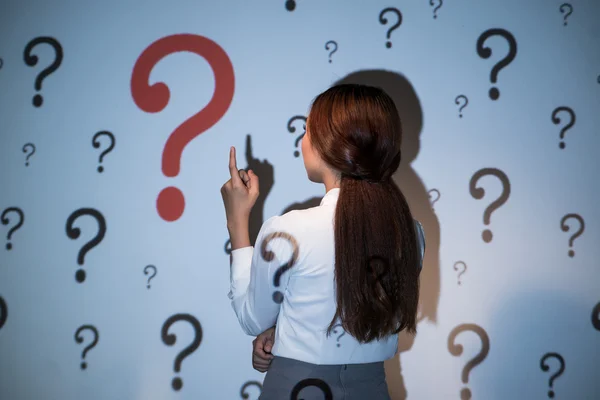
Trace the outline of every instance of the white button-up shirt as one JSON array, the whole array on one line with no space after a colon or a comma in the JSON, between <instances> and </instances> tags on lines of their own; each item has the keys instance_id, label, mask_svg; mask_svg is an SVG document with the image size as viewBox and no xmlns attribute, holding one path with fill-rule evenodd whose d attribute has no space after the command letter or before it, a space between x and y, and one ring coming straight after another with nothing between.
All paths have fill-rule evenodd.
<instances>
[{"instance_id":1,"label":"white button-up shirt","mask_svg":"<svg viewBox=\"0 0 600 400\"><path fill-rule=\"evenodd\" d=\"M315 364L351 364L383 361L394 356L398 348L398 335L394 334L384 339L361 344L343 330L340 325L335 327L327 338L326 330L335 313L337 304L335 294L334 265L334 214L340 188L333 188L326 193L319 206L303 210L293 210L281 216L273 216L263 224L256 240L257 250L250 246L233 250L230 277L231 288L228 296L232 301L232 306L243 329L249 335L256 336L276 324L275 338L271 354ZM425 241L423 229L420 223L415 221L422 256L425 249ZM271 235L276 232L284 233Z\"/></svg>"}]
</instances>

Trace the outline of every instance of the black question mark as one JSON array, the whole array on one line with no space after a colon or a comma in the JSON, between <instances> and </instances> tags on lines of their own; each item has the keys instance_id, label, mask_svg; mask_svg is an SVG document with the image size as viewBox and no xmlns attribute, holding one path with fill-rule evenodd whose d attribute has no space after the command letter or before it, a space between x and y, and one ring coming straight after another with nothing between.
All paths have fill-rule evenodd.
<instances>
[{"instance_id":1,"label":"black question mark","mask_svg":"<svg viewBox=\"0 0 600 400\"><path fill-rule=\"evenodd\" d=\"M336 52L338 48L338 45L336 41L330 40L325 45L325 49L328 50L329 50L329 45L331 44L335 45L335 46L334 50L329 53L329 63L333 63L332 62L331 58L332 54Z\"/></svg>"},{"instance_id":2,"label":"black question mark","mask_svg":"<svg viewBox=\"0 0 600 400\"><path fill-rule=\"evenodd\" d=\"M433 18L436 19L437 17L436 13L439 8L443 5L443 0L439 0L439 5L433 10L434 14ZM434 6L434 0L430 0L430 6Z\"/></svg>"},{"instance_id":3,"label":"black question mark","mask_svg":"<svg viewBox=\"0 0 600 400\"><path fill-rule=\"evenodd\" d=\"M458 271L457 265L461 264L465 267L464 268L459 274L457 278L458 278L458 285L461 285L460 278L466 271L467 269L467 264L462 261L457 261L454 265L453 267L455 271Z\"/></svg>"},{"instance_id":4,"label":"black question mark","mask_svg":"<svg viewBox=\"0 0 600 400\"><path fill-rule=\"evenodd\" d=\"M287 0L285 4L286 9L291 12L292 11L294 10L296 6L296 2L293 0Z\"/></svg>"},{"instance_id":5,"label":"black question mark","mask_svg":"<svg viewBox=\"0 0 600 400\"><path fill-rule=\"evenodd\" d=\"M150 269L154 269L154 274L149 277L147 283L147 288L150 289L150 280L156 276L157 272L157 270L155 266L153 265L147 265L144 269L144 274L147 275L148 275L148 270Z\"/></svg>"},{"instance_id":6,"label":"black question mark","mask_svg":"<svg viewBox=\"0 0 600 400\"><path fill-rule=\"evenodd\" d=\"M87 252L99 244L103 239L106 233L106 222L104 217L98 210L91 208L80 208L72 213L68 218L66 222L66 233L69 238L74 239L78 239L82 231L78 228L74 228L73 225L74 221L81 216L86 215L92 216L97 221L99 228L98 232L95 237L86 243L79 251L77 261L79 265L84 265L84 258ZM76 271L76 281L81 283L85 280L86 274L82 268Z\"/></svg>"},{"instance_id":7,"label":"black question mark","mask_svg":"<svg viewBox=\"0 0 600 400\"><path fill-rule=\"evenodd\" d=\"M561 139L564 139L564 136L567 130L571 128L575 124L576 120L576 116L574 112L570 107L564 106L560 106L555 109L552 114L552 122L557 125L561 122L561 119L556 116L561 111L565 111L569 114L571 118L570 123L565 126L561 131L560 136ZM561 141L559 145L560 148L563 149L565 148L565 143Z\"/></svg>"},{"instance_id":8,"label":"black question mark","mask_svg":"<svg viewBox=\"0 0 600 400\"><path fill-rule=\"evenodd\" d=\"M98 342L99 338L99 334L97 328L91 325L83 325L79 327L75 333L75 339L77 343L83 343L83 337L80 335L83 330L91 330L94 334L94 339L90 345L89 345L83 350L82 359L85 359L86 353L91 349L95 347ZM83 360L80 365L81 369L84 370L87 368L87 363Z\"/></svg>"},{"instance_id":9,"label":"black question mark","mask_svg":"<svg viewBox=\"0 0 600 400\"><path fill-rule=\"evenodd\" d=\"M250 386L255 386L259 388L260 392L262 392L262 385L260 382L256 381L248 381L242 386L240 392L240 396L244 399L248 399L250 394L246 393L246 389Z\"/></svg>"},{"instance_id":10,"label":"black question mark","mask_svg":"<svg viewBox=\"0 0 600 400\"><path fill-rule=\"evenodd\" d=\"M314 378L309 378L301 381L297 384L294 387L291 394L291 400L298 400L298 396L301 390L307 387L312 386L318 387L322 391L325 396L325 400L333 400L333 395L331 390L328 384L322 380Z\"/></svg>"},{"instance_id":11,"label":"black question mark","mask_svg":"<svg viewBox=\"0 0 600 400\"><path fill-rule=\"evenodd\" d=\"M29 162L28 161L30 157L34 154L36 149L34 144L30 143L26 143L23 147L22 149L23 153L27 154L27 149L30 148L31 148L31 153L27 155L25 165L28 166L29 166Z\"/></svg>"},{"instance_id":12,"label":"black question mark","mask_svg":"<svg viewBox=\"0 0 600 400\"><path fill-rule=\"evenodd\" d=\"M337 347L340 347L340 343L337 341L339 341L343 335L345 335L346 332L344 330L341 335L337 337L336 341L337 342ZM336 326L339 326L342 330L343 328L342 324L337 324L333 326L333 333L337 334L338 333L335 329Z\"/></svg>"},{"instance_id":13,"label":"black question mark","mask_svg":"<svg viewBox=\"0 0 600 400\"><path fill-rule=\"evenodd\" d=\"M40 91L42 86L43 79L58 69L61 64L63 57L63 50L61 45L54 37L37 37L28 43L24 50L24 61L29 66L33 66L37 65L38 57L30 54L35 46L41 43L46 43L51 45L55 52L56 57L53 63L45 69L40 72L37 77L35 83L35 87L36 91ZM44 101L40 94L36 94L33 98L33 105L36 107L40 107Z\"/></svg>"},{"instance_id":14,"label":"black question mark","mask_svg":"<svg viewBox=\"0 0 600 400\"><path fill-rule=\"evenodd\" d=\"M479 37L477 41L476 48L478 55L483 58L486 59L490 57L492 53L491 49L488 47L483 47L484 42L490 37L495 36L501 36L507 40L509 45L509 52L507 56L494 65L491 72L491 83L497 83L497 76L500 70L510 64L515 59L517 52L517 43L513 35L507 30L499 28L493 28L483 32ZM492 87L489 92L489 95L492 100L497 100L499 96L499 91L496 87Z\"/></svg>"},{"instance_id":15,"label":"black question mark","mask_svg":"<svg viewBox=\"0 0 600 400\"><path fill-rule=\"evenodd\" d=\"M436 202L441 198L441 193L436 189L432 189L428 191L429 198L431 199L431 194L434 192L438 194L437 198L436 198L431 202L432 210L435 203Z\"/></svg>"},{"instance_id":16,"label":"black question mark","mask_svg":"<svg viewBox=\"0 0 600 400\"><path fill-rule=\"evenodd\" d=\"M103 157L111 151L112 151L115 145L115 138L113 134L111 132L107 131L98 131L93 137L92 143L94 148L100 148L100 143L101 142L97 141L98 137L104 135L109 137L111 142L110 146L105 150L102 152L99 158L99 163L102 163L103 159ZM100 174L104 170L102 166L98 166L97 170Z\"/></svg>"},{"instance_id":17,"label":"black question mark","mask_svg":"<svg viewBox=\"0 0 600 400\"><path fill-rule=\"evenodd\" d=\"M448 349L451 354L455 356L460 356L463 352L463 346L455 343L456 338L461 332L472 331L478 335L482 343L481 351L472 359L466 364L462 372L462 382L466 384L468 383L469 375L470 371L476 366L480 364L488 355L490 348L490 341L486 331L478 325L467 323L456 326L451 332L448 338ZM467 388L463 388L461 391L461 400L469 400L471 397L471 391Z\"/></svg>"},{"instance_id":18,"label":"black question mark","mask_svg":"<svg viewBox=\"0 0 600 400\"><path fill-rule=\"evenodd\" d=\"M566 8L569 8L569 12L564 16L564 26L568 25L567 24L567 17L568 17L572 14L573 10L573 8L571 4L567 3L563 3L560 7L559 9L562 14L564 14Z\"/></svg>"},{"instance_id":19,"label":"black question mark","mask_svg":"<svg viewBox=\"0 0 600 400\"><path fill-rule=\"evenodd\" d=\"M287 233L283 232L274 232L267 235L263 240L261 246L261 254L264 260L268 262L272 261L276 255L271 251L267 251L266 247L270 241L277 238L281 238L287 240L292 245L293 251L291 258L289 261L279 267L274 275L274 286L279 287L281 275L293 266L297 260L299 251L298 243L294 237ZM273 299L277 304L281 304L283 301L283 293L276 291L273 294Z\"/></svg>"},{"instance_id":20,"label":"black question mark","mask_svg":"<svg viewBox=\"0 0 600 400\"><path fill-rule=\"evenodd\" d=\"M301 115L297 115L289 119L287 124L287 128L290 133L292 133L296 132L296 128L292 125L293 122L297 120L302 120L304 123L304 127L303 125L304 132L296 139L295 143L295 147L297 148L299 142L305 134L306 132L306 122L307 118ZM296 150L294 153L294 157L299 157L300 153Z\"/></svg>"},{"instance_id":21,"label":"black question mark","mask_svg":"<svg viewBox=\"0 0 600 400\"><path fill-rule=\"evenodd\" d=\"M199 322L193 315L180 313L181 314L176 314L168 318L162 326L161 337L165 344L171 346L175 344L176 340L176 335L172 334L168 334L169 328L176 322L181 321L185 321L190 323L194 329L195 335L193 342L179 353L175 359L174 368L175 372L179 373L181 368L181 364L184 359L195 351L199 346L203 336L203 332ZM183 384L181 377L175 377L172 381L172 386L175 391L179 391Z\"/></svg>"},{"instance_id":22,"label":"black question mark","mask_svg":"<svg viewBox=\"0 0 600 400\"><path fill-rule=\"evenodd\" d=\"M600 302L593 308L591 317L592 323L592 324L596 330L600 331Z\"/></svg>"},{"instance_id":23,"label":"black question mark","mask_svg":"<svg viewBox=\"0 0 600 400\"><path fill-rule=\"evenodd\" d=\"M12 245L10 242L13 233L17 230L23 225L24 221L24 213L20 208L16 207L9 207L2 212L1 219L3 225L8 225L10 221L6 216L9 212L16 212L19 216L19 222L13 227L9 231L7 237L9 241L6 245L6 250L12 250Z\"/></svg>"},{"instance_id":24,"label":"black question mark","mask_svg":"<svg viewBox=\"0 0 600 400\"><path fill-rule=\"evenodd\" d=\"M468 98L464 95L458 95L455 99L455 104L460 105L459 99L464 99L465 103L459 109L459 117L462 118L462 113L461 115L462 109L464 109L468 104Z\"/></svg>"},{"instance_id":25,"label":"black question mark","mask_svg":"<svg viewBox=\"0 0 600 400\"><path fill-rule=\"evenodd\" d=\"M549 366L546 364L546 360L551 357L555 358L559 361L561 365L559 370L555 374L551 376L549 383L550 388L554 387L553 386L553 381L560 376L564 372L565 368L565 363L564 359L560 354L556 353L546 353L540 361L540 366L542 370L546 372L549 371ZM553 390L549 390L548 397L553 398L555 394Z\"/></svg>"},{"instance_id":26,"label":"black question mark","mask_svg":"<svg viewBox=\"0 0 600 400\"><path fill-rule=\"evenodd\" d=\"M494 168L483 168L474 174L470 181L469 188L470 194L476 199L481 199L484 197L485 193L484 189L480 187L476 187L478 180L482 177L488 175L496 176L501 181L503 189L500 197L490 204L486 209L484 213L484 224L489 225L492 212L504 204L510 196L511 188L509 180L505 173L498 169ZM493 236L491 230L487 229L483 231L482 236L483 240L487 243L491 242Z\"/></svg>"},{"instance_id":27,"label":"black question mark","mask_svg":"<svg viewBox=\"0 0 600 400\"><path fill-rule=\"evenodd\" d=\"M392 12L396 14L398 18L398 19L397 23L392 26L387 32L387 36L388 41L386 43L386 47L391 49L392 45L391 40L389 40L392 32L394 30L401 25L402 21L402 15L400 11L396 8L394 7L389 7L382 10L379 15L379 22L384 25L388 23L388 19L384 18L384 14L387 12Z\"/></svg>"},{"instance_id":28,"label":"black question mark","mask_svg":"<svg viewBox=\"0 0 600 400\"><path fill-rule=\"evenodd\" d=\"M3 327L7 319L8 315L8 309L5 301L0 295L0 330Z\"/></svg>"},{"instance_id":29,"label":"black question mark","mask_svg":"<svg viewBox=\"0 0 600 400\"><path fill-rule=\"evenodd\" d=\"M585 228L585 224L583 218L579 214L571 213L564 216L561 220L561 229L565 232L569 232L569 227L565 223L567 219L572 218L577 219L580 223L580 229L570 237L569 243L569 247L573 247L573 241L583 233ZM575 253L571 248L568 253L569 257L574 257Z\"/></svg>"}]
</instances>

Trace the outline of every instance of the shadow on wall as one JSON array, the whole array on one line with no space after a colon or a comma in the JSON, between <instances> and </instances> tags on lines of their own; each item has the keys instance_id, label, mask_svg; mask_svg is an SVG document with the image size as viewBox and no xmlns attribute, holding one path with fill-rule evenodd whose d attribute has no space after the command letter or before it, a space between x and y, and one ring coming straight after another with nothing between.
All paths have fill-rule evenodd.
<instances>
[{"instance_id":1,"label":"shadow on wall","mask_svg":"<svg viewBox=\"0 0 600 400\"><path fill-rule=\"evenodd\" d=\"M423 124L423 114L419 100L410 82L403 76L395 72L383 70L363 70L349 74L334 84L355 83L380 87L390 95L396 104L402 123L402 161L393 178L407 200L414 218L422 223L426 237L426 251L420 281L420 299L419 322L426 320L436 323L440 289L440 263L439 259L440 239L440 228L438 219L431 206L427 189L415 170L411 167L411 162L416 159L420 149L420 135ZM395 357L385 362L386 376L392 400L405 400L407 395L401 371L400 355L412 348L415 338L411 335L399 333L399 351ZM303 209L318 206L323 197L315 197L303 202L293 204L284 210L282 214L292 210Z\"/></svg>"}]
</instances>

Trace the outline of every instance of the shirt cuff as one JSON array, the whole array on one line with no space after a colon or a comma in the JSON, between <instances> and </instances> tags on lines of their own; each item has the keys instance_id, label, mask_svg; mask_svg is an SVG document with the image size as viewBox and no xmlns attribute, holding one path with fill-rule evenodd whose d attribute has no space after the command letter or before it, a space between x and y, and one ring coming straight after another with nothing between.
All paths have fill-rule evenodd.
<instances>
[{"instance_id":1,"label":"shirt cuff","mask_svg":"<svg viewBox=\"0 0 600 400\"><path fill-rule=\"evenodd\" d=\"M246 291L250 281L251 269L254 247L252 246L247 246L247 247L236 249L231 252L232 262L230 268L230 290L228 297L232 300L240 294Z\"/></svg>"}]
</instances>

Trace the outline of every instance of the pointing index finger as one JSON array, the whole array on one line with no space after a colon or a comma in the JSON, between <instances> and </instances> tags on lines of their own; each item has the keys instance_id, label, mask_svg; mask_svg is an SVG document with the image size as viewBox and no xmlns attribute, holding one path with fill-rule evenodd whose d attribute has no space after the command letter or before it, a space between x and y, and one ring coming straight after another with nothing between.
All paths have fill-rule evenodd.
<instances>
[{"instance_id":1,"label":"pointing index finger","mask_svg":"<svg viewBox=\"0 0 600 400\"><path fill-rule=\"evenodd\" d=\"M230 149L229 168L232 181L241 181L241 179L238 172L236 161L236 156L235 147L232 146Z\"/></svg>"}]
</instances>

